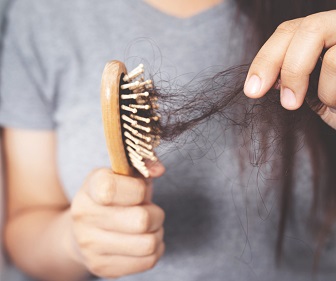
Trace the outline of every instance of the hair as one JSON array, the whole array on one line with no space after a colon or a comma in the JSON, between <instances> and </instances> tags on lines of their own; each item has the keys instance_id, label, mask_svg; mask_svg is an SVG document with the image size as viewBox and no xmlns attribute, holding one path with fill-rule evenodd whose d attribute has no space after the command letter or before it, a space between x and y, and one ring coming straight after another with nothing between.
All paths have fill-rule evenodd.
<instances>
[{"instance_id":1,"label":"hair","mask_svg":"<svg viewBox=\"0 0 336 281\"><path fill-rule=\"evenodd\" d=\"M336 8L335 0L321 0L317 1L313 0L242 0L236 0L241 11L250 17L258 29L260 41L262 43L267 40L277 27L280 24L285 21L302 17L305 17L309 15L323 11L331 10Z\"/></svg>"},{"instance_id":2,"label":"hair","mask_svg":"<svg viewBox=\"0 0 336 281\"><path fill-rule=\"evenodd\" d=\"M318 246L316 249L315 262L315 268L317 265L322 246L331 227L336 217L336 190L334 186L336 182L336 176L333 170L336 164L335 131L324 123L317 114L309 113L309 104L316 112L321 109L321 104L317 97L317 86L320 66L317 66L310 80L310 87L304 106L296 112L292 113L299 117L304 117L308 114L312 116L301 123L308 122L310 129L304 124L300 124L300 128L306 128L302 133L307 143L308 149L310 150L314 175L314 193L312 208L312 220L317 222L318 210L322 208L323 220L321 225L317 227ZM336 5L335 1L329 0L321 0L317 1L311 0L237 0L241 10L251 18L257 28L259 34L260 46L272 34L279 24L285 21L310 15L316 13L336 9ZM283 167L287 170L286 177L283 179L281 193L281 213L279 223L279 234L276 248L277 260L279 261L281 257L283 240L288 214L292 204L292 195L294 187L294 164L293 149L298 138L296 131L292 130L287 123L286 127L282 127L282 136L290 135L281 139L281 145L283 148ZM281 112L277 118L283 118L290 113L286 112ZM274 112L269 112L265 118L271 118ZM307 121L311 119L311 124Z\"/></svg>"},{"instance_id":3,"label":"hair","mask_svg":"<svg viewBox=\"0 0 336 281\"><path fill-rule=\"evenodd\" d=\"M221 72L194 87L190 84L183 88L166 90L155 88L156 94L162 102L163 106L160 110L161 115L165 117L160 126L161 138L170 141L213 118L226 119L227 128L232 128L249 137L248 147L253 150L253 158L249 160L253 165L260 167L269 160L268 156L276 154L279 158L282 177L280 179L280 214L276 247L276 261L281 262L283 241L287 222L293 206L293 191L295 187L295 170L296 152L304 142L309 150L313 174L313 198L310 224L317 238L317 244L314 265L316 269L322 248L336 218L336 174L333 170L336 165L336 131L323 122L317 113L323 110L323 105L317 97L318 87L318 80L321 67L320 60L310 78L310 84L304 104L297 111L289 111L280 106L279 90L273 88L262 98L255 100L248 99L243 92L243 85L250 65L237 66ZM267 39L280 23L292 19L306 16L318 12L336 8L334 1L322 0L237 0L240 10L252 20L257 28L260 45Z\"/></svg>"}]
</instances>

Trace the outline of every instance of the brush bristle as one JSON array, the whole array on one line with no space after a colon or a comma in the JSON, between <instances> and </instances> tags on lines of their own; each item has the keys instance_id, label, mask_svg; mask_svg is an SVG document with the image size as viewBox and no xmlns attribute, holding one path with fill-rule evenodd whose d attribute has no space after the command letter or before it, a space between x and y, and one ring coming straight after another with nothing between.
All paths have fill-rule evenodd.
<instances>
[{"instance_id":1,"label":"brush bristle","mask_svg":"<svg viewBox=\"0 0 336 281\"><path fill-rule=\"evenodd\" d=\"M145 164L145 160L156 161L158 160L153 149L160 143L159 133L160 135L160 115L154 111L159 107L155 102L157 98L155 94L154 88L151 80L144 80L144 76L140 76L144 73L144 67L142 63L139 66L121 78L120 89L120 107L124 145L130 164L140 172L145 178L149 177L149 172Z\"/></svg>"}]
</instances>

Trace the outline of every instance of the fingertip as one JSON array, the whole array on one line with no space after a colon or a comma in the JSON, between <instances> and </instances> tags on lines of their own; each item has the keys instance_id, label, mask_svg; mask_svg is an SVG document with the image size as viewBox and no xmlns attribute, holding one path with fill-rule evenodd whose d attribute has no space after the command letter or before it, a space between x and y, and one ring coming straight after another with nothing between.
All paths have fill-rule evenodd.
<instances>
[{"instance_id":1,"label":"fingertip","mask_svg":"<svg viewBox=\"0 0 336 281\"><path fill-rule=\"evenodd\" d=\"M300 105L294 92L290 89L286 87L282 87L281 89L280 98L281 104L285 109L290 110L295 110L299 108L300 106Z\"/></svg>"},{"instance_id":2,"label":"fingertip","mask_svg":"<svg viewBox=\"0 0 336 281\"><path fill-rule=\"evenodd\" d=\"M245 83L244 87L244 91L245 95L251 98L255 98L260 97L260 93L262 84L262 80L261 79L258 75L254 74L248 78Z\"/></svg>"},{"instance_id":3,"label":"fingertip","mask_svg":"<svg viewBox=\"0 0 336 281\"><path fill-rule=\"evenodd\" d=\"M165 167L163 165L160 161L155 161L157 162L152 162L148 164L147 165L149 172L150 177L155 178L159 177L163 175L165 171Z\"/></svg>"}]
</instances>

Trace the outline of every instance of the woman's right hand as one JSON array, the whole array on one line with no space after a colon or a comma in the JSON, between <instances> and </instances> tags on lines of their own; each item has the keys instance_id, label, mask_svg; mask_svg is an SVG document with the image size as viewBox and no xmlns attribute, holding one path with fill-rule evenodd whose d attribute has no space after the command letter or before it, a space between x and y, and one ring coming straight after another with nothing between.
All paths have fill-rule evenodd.
<instances>
[{"instance_id":1,"label":"woman's right hand","mask_svg":"<svg viewBox=\"0 0 336 281\"><path fill-rule=\"evenodd\" d=\"M113 278L145 271L152 268L163 254L165 246L163 240L164 232L163 228L164 212L160 207L151 202L152 185L150 180L119 175L115 174L109 169L97 169L90 174L74 199L71 208L71 212L73 231L73 248L75 252L74 258L88 269L94 275L107 278ZM160 177L164 172L164 167L158 163L150 168L150 177Z\"/></svg>"}]
</instances>

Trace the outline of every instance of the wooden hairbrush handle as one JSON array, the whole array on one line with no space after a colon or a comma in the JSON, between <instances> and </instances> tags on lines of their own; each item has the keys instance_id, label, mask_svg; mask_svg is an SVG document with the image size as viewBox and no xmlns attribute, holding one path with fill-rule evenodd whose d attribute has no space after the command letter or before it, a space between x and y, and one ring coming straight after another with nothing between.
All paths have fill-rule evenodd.
<instances>
[{"instance_id":1,"label":"wooden hairbrush handle","mask_svg":"<svg viewBox=\"0 0 336 281\"><path fill-rule=\"evenodd\" d=\"M122 74L128 74L125 65L119 61L112 61L107 63L103 72L101 86L101 100L103 124L107 147L110 160L113 171L118 174L132 176L134 173L134 168L129 164L124 147L121 125L122 126L120 111L120 86Z\"/></svg>"}]
</instances>

